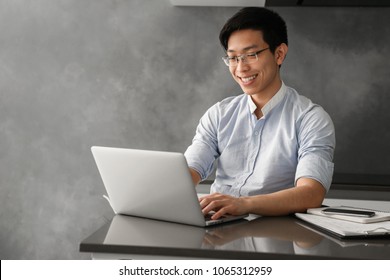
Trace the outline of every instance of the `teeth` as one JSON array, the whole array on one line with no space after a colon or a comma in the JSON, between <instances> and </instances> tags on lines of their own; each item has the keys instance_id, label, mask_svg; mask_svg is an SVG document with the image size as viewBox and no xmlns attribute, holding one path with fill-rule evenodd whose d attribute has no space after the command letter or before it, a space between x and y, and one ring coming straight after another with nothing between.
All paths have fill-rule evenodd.
<instances>
[{"instance_id":1,"label":"teeth","mask_svg":"<svg viewBox=\"0 0 390 280\"><path fill-rule=\"evenodd\" d=\"M254 76L246 77L244 78L243 76L241 79L244 83L245 81L245 83L250 81L256 78L256 75L252 75Z\"/></svg>"}]
</instances>

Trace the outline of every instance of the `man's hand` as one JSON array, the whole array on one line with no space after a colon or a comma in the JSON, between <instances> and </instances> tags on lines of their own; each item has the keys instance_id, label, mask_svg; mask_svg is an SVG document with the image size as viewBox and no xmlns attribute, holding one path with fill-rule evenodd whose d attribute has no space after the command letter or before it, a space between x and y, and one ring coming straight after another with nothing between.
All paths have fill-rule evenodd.
<instances>
[{"instance_id":1,"label":"man's hand","mask_svg":"<svg viewBox=\"0 0 390 280\"><path fill-rule=\"evenodd\" d=\"M249 212L246 205L244 197L237 198L232 196L218 193L214 193L209 195L204 196L199 199L203 214L208 214L211 210L217 212L210 218L214 219L218 219L225 214L238 215L245 214Z\"/></svg>"},{"instance_id":2,"label":"man's hand","mask_svg":"<svg viewBox=\"0 0 390 280\"><path fill-rule=\"evenodd\" d=\"M297 186L272 193L252 196L244 196L238 198L218 193L214 193L203 197L199 199L202 210L204 214L214 211L216 212L212 217L212 219L217 219L225 214L240 215L249 213L264 216L280 216L298 212L304 212L309 208L320 207L325 196L326 192L320 183L313 179L307 178L300 178L297 182Z\"/></svg>"}]
</instances>

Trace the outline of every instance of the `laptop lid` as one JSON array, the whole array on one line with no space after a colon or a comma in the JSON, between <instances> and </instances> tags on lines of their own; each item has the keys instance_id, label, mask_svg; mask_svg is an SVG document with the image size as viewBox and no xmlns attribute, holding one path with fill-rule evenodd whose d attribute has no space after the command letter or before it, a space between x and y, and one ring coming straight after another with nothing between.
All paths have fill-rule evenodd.
<instances>
[{"instance_id":1,"label":"laptop lid","mask_svg":"<svg viewBox=\"0 0 390 280\"><path fill-rule=\"evenodd\" d=\"M109 197L110 203L115 213L142 217L174 222L199 226L206 226L206 222L204 216L201 211L195 187L192 180L185 157L180 153L129 149L93 146L91 149L100 174ZM218 223L243 217L230 216L223 220L212 221L211 224Z\"/></svg>"}]
</instances>

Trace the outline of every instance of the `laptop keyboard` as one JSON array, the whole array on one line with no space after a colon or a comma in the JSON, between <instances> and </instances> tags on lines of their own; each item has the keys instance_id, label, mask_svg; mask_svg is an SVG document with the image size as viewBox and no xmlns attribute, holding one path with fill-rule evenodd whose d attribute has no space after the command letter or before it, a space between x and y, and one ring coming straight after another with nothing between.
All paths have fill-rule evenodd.
<instances>
[{"instance_id":1,"label":"laptop keyboard","mask_svg":"<svg viewBox=\"0 0 390 280\"><path fill-rule=\"evenodd\" d=\"M213 220L211 218L214 213L209 213L204 216L206 221L208 221ZM225 218L227 217L224 215L223 215L217 220Z\"/></svg>"}]
</instances>

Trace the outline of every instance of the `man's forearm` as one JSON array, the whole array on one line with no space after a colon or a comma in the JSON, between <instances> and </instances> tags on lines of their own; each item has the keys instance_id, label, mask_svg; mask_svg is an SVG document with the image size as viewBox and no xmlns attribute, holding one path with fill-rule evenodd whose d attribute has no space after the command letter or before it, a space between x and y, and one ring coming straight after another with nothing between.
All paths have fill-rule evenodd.
<instances>
[{"instance_id":1,"label":"man's forearm","mask_svg":"<svg viewBox=\"0 0 390 280\"><path fill-rule=\"evenodd\" d=\"M322 185L315 180L302 178L297 186L292 188L273 193L248 197L242 197L249 213L251 213L266 216L274 216L285 215L298 212L304 212L309 208L320 207L325 196L326 192Z\"/></svg>"}]
</instances>

